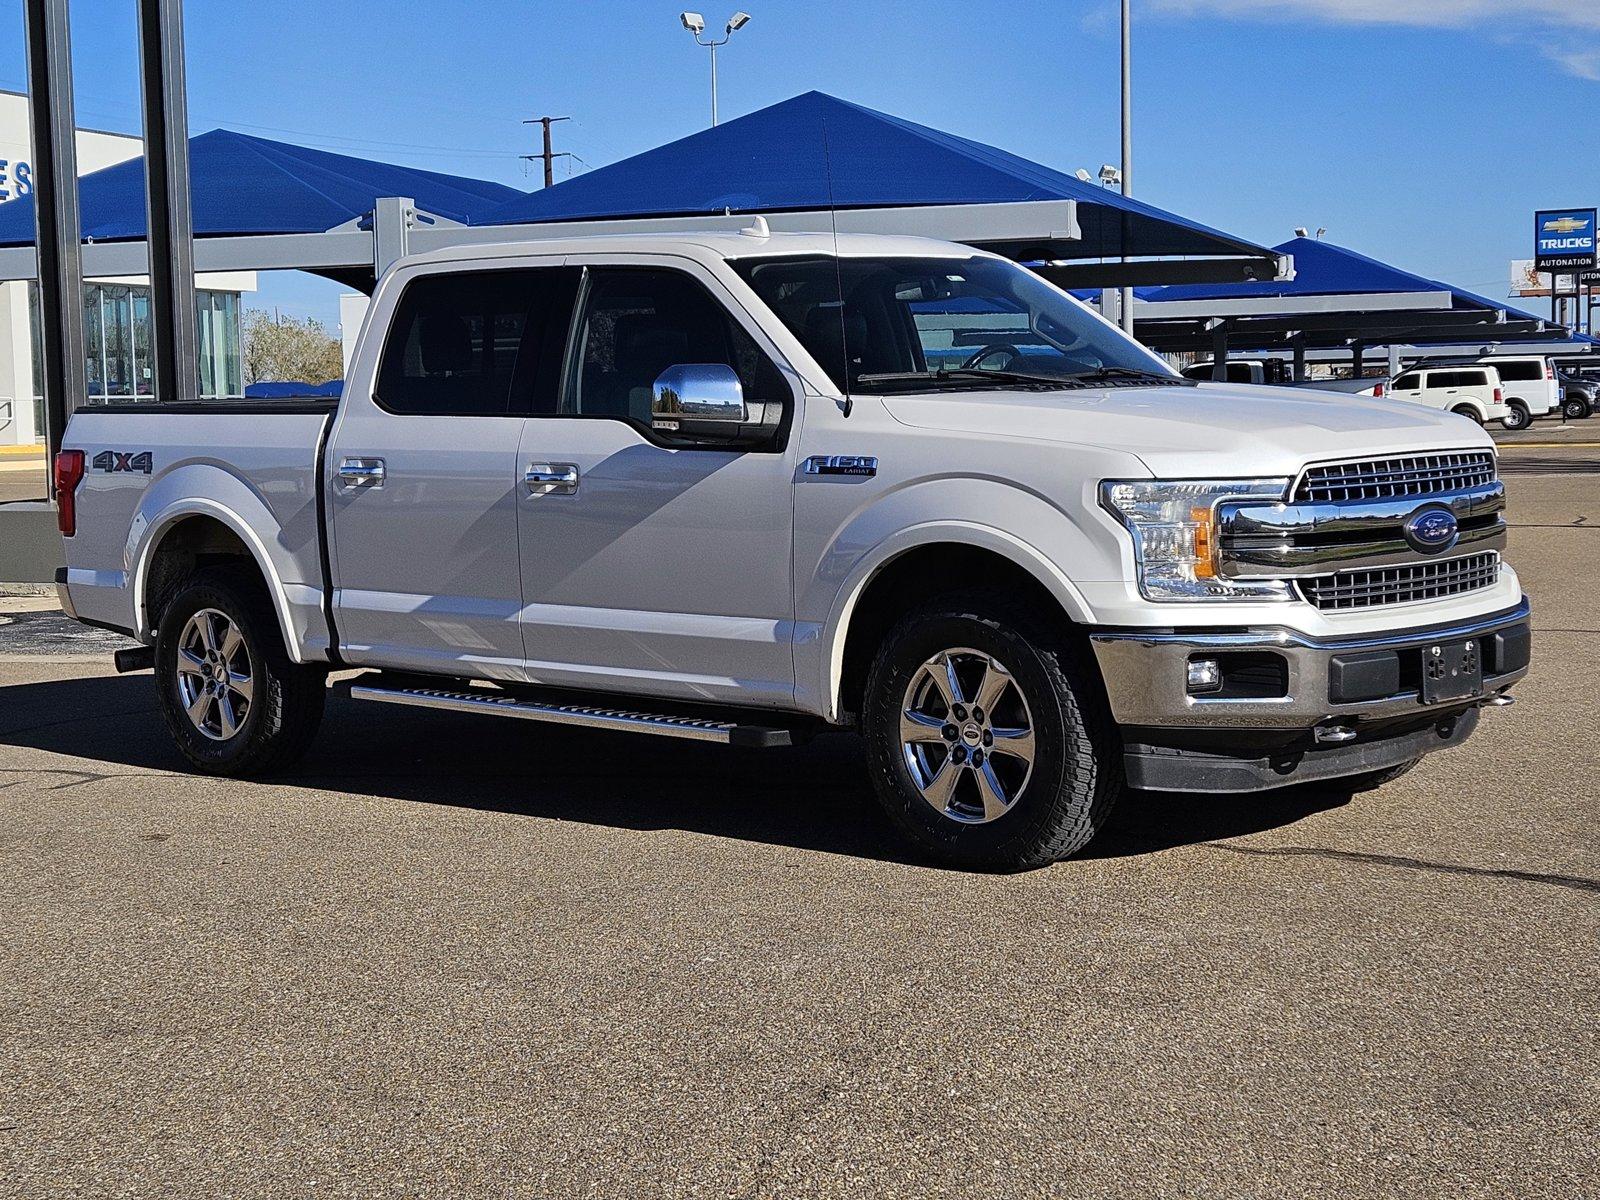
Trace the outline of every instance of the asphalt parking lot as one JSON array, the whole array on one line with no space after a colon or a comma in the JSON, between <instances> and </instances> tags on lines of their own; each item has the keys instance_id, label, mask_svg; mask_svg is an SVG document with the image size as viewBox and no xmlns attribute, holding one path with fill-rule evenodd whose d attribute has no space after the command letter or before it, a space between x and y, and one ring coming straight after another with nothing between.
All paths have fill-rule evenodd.
<instances>
[{"instance_id":1,"label":"asphalt parking lot","mask_svg":"<svg viewBox=\"0 0 1600 1200\"><path fill-rule=\"evenodd\" d=\"M1238 799L1133 796L1086 857L1021 877L970 876L906 861L872 808L853 741L836 736L795 751L740 753L335 701L311 756L290 778L241 784L183 774L156 712L149 675L111 675L105 635L67 625L47 600L2 602L0 643L0 1195L1417 1196L1574 1197L1600 1188L1600 450L1527 449L1505 455L1516 529L1510 554L1536 602L1536 664L1512 708L1489 712L1476 739L1353 802L1317 789Z\"/></svg>"}]
</instances>

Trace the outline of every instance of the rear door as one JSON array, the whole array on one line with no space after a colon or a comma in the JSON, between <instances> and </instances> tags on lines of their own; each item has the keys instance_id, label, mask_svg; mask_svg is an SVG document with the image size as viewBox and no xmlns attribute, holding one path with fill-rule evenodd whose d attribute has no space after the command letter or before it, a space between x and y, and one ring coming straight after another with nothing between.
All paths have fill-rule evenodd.
<instances>
[{"instance_id":1,"label":"rear door","mask_svg":"<svg viewBox=\"0 0 1600 1200\"><path fill-rule=\"evenodd\" d=\"M368 329L389 331L381 346L365 347L330 443L326 466L336 624L347 662L508 680L521 678L521 581L518 562L518 443L537 394L553 391L577 276L552 258L490 269L414 268L386 284Z\"/></svg>"},{"instance_id":2,"label":"rear door","mask_svg":"<svg viewBox=\"0 0 1600 1200\"><path fill-rule=\"evenodd\" d=\"M1424 398L1425 372L1408 372L1397 377L1386 391L1389 398L1417 403L1423 402Z\"/></svg>"},{"instance_id":3,"label":"rear door","mask_svg":"<svg viewBox=\"0 0 1600 1200\"><path fill-rule=\"evenodd\" d=\"M795 463L797 387L761 329L708 269L687 259L612 256L588 260L558 403L528 420L518 462L530 478L521 486L519 526L524 602L522 631L529 679L548 685L597 688L697 700L772 706L793 703L791 544ZM786 406L785 435L755 449L675 448L652 433L651 385L666 368L683 364L724 364L737 372L746 399L780 400Z\"/></svg>"}]
</instances>

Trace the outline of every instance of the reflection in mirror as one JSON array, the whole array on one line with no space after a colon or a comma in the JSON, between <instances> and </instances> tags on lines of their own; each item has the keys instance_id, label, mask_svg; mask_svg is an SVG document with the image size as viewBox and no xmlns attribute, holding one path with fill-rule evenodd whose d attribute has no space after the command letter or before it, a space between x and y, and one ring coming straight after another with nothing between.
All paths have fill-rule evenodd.
<instances>
[{"instance_id":1,"label":"reflection in mirror","mask_svg":"<svg viewBox=\"0 0 1600 1200\"><path fill-rule=\"evenodd\" d=\"M677 364L664 370L653 385L652 424L656 431L704 436L722 431L732 433L748 419L743 392L737 373L726 364Z\"/></svg>"}]
</instances>

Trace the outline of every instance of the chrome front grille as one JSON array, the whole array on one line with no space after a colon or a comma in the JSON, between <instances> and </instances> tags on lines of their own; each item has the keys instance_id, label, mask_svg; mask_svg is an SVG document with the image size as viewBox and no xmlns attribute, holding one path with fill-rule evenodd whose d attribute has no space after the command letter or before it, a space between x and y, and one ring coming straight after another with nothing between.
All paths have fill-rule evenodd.
<instances>
[{"instance_id":1,"label":"chrome front grille","mask_svg":"<svg viewBox=\"0 0 1600 1200\"><path fill-rule=\"evenodd\" d=\"M1299 585L1306 600L1322 610L1344 610L1391 604L1433 600L1492 586L1497 582L1500 568L1499 553L1489 552L1441 561L1424 561L1399 566L1348 571L1300 579Z\"/></svg>"},{"instance_id":2,"label":"chrome front grille","mask_svg":"<svg viewBox=\"0 0 1600 1200\"><path fill-rule=\"evenodd\" d=\"M1495 481L1496 471L1493 452L1482 451L1408 456L1339 463L1309 468L1298 484L1293 498L1296 503L1348 502L1434 495L1476 487Z\"/></svg>"}]
</instances>

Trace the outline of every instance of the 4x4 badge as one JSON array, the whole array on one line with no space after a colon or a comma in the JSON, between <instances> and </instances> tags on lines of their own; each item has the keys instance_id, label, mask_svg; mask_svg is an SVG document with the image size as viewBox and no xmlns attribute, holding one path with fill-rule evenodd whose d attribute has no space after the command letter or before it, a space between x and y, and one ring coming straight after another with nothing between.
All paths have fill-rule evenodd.
<instances>
[{"instance_id":1,"label":"4x4 badge","mask_svg":"<svg viewBox=\"0 0 1600 1200\"><path fill-rule=\"evenodd\" d=\"M153 457L151 452L125 452L107 450L97 453L92 461L93 469L107 473L134 472L151 474L153 467Z\"/></svg>"}]
</instances>

